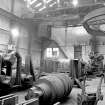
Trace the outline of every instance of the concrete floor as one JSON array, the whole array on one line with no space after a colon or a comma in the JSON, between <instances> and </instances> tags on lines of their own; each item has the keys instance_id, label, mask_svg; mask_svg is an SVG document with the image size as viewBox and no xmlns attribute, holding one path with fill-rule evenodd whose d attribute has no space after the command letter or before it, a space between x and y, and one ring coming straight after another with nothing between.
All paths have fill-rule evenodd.
<instances>
[{"instance_id":1,"label":"concrete floor","mask_svg":"<svg viewBox=\"0 0 105 105\"><path fill-rule=\"evenodd\" d=\"M77 105L77 94L80 93L81 93L81 89L77 88L73 88L71 93L67 100L59 105ZM99 84L100 78L96 78L92 79L88 79L86 82L86 92L88 93L92 93L96 92L98 84ZM26 95L26 91L21 92L15 93L15 94L19 96L19 103L25 102L24 101L24 96ZM102 85L102 94L105 95L105 88L105 84L103 80ZM105 96L104 97L103 101L99 101L97 105L105 105Z\"/></svg>"},{"instance_id":2,"label":"concrete floor","mask_svg":"<svg viewBox=\"0 0 105 105\"><path fill-rule=\"evenodd\" d=\"M95 78L93 79L88 79L86 82L86 92L89 93L96 93L98 84L99 84L100 78ZM77 88L73 88L73 89L68 99L69 100L67 100L63 103L60 105L77 105L77 94L80 93L81 93L81 89ZM105 105L105 84L103 79L102 86L102 93L104 96L103 101L99 101L97 105Z\"/></svg>"}]
</instances>

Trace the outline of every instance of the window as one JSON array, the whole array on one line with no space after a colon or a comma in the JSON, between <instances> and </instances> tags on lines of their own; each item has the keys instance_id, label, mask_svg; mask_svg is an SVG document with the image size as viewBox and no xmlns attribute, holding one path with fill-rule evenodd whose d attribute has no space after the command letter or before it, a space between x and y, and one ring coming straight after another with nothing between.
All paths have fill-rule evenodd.
<instances>
[{"instance_id":1,"label":"window","mask_svg":"<svg viewBox=\"0 0 105 105\"><path fill-rule=\"evenodd\" d=\"M52 48L47 48L47 56L48 58L52 57Z\"/></svg>"},{"instance_id":2,"label":"window","mask_svg":"<svg viewBox=\"0 0 105 105\"><path fill-rule=\"evenodd\" d=\"M59 49L57 48L53 48L53 57L58 57L59 55Z\"/></svg>"},{"instance_id":3,"label":"window","mask_svg":"<svg viewBox=\"0 0 105 105\"><path fill-rule=\"evenodd\" d=\"M47 48L46 56L49 58L57 58L59 55L59 48Z\"/></svg>"}]
</instances>

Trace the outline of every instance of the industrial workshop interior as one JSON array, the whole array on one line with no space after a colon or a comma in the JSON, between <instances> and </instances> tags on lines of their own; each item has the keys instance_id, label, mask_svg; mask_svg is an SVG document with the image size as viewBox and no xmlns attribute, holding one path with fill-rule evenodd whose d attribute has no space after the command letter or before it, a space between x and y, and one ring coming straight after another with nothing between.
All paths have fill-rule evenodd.
<instances>
[{"instance_id":1,"label":"industrial workshop interior","mask_svg":"<svg viewBox=\"0 0 105 105\"><path fill-rule=\"evenodd\" d=\"M0 105L105 105L105 0L0 0Z\"/></svg>"}]
</instances>

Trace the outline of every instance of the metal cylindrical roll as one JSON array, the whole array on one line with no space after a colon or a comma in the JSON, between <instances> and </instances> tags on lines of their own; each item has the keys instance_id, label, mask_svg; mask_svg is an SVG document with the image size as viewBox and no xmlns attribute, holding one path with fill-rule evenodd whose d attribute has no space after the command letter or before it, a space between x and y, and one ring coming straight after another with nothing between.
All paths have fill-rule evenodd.
<instances>
[{"instance_id":1,"label":"metal cylindrical roll","mask_svg":"<svg viewBox=\"0 0 105 105\"><path fill-rule=\"evenodd\" d=\"M58 74L57 77L61 79L65 87L65 92L64 96L68 96L70 93L72 89L73 85L73 80L69 77L63 74L60 74L60 77Z\"/></svg>"},{"instance_id":2,"label":"metal cylindrical roll","mask_svg":"<svg viewBox=\"0 0 105 105\"><path fill-rule=\"evenodd\" d=\"M73 80L71 78L64 74L61 73L57 74L50 74L56 76L58 78L62 81L64 88L64 96L63 94L64 97L69 95L69 94L71 91L73 84Z\"/></svg>"},{"instance_id":3,"label":"metal cylindrical roll","mask_svg":"<svg viewBox=\"0 0 105 105\"><path fill-rule=\"evenodd\" d=\"M40 102L43 103L43 102L47 103L49 100L49 104L55 102L59 99L61 98L64 93L64 86L62 82L59 78L56 77L58 76L48 75L50 76L45 76L41 78L37 81L39 83L35 85L39 87L42 89L42 90L44 94L43 95L43 99L42 96ZM49 88L50 90L43 88L45 86L42 86L46 84ZM51 95L48 95L49 92ZM41 84L43 85L40 85Z\"/></svg>"},{"instance_id":4,"label":"metal cylindrical roll","mask_svg":"<svg viewBox=\"0 0 105 105\"><path fill-rule=\"evenodd\" d=\"M40 90L42 93L43 94L39 95L40 105L44 104L49 105L51 105L56 102L65 97L69 95L72 89L73 83L73 81L68 76L60 74L52 74L50 75L41 77L37 82L35 85L36 88L40 88ZM36 93L36 90L34 89L30 91L33 91L33 93Z\"/></svg>"}]
</instances>

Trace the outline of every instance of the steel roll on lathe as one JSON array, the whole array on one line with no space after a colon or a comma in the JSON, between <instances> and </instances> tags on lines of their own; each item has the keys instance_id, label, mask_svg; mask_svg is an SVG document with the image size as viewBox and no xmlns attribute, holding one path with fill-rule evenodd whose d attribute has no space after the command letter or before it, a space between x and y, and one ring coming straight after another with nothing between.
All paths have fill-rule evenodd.
<instances>
[{"instance_id":1,"label":"steel roll on lathe","mask_svg":"<svg viewBox=\"0 0 105 105\"><path fill-rule=\"evenodd\" d=\"M28 99L32 98L33 97L37 97L37 96L39 97L39 101L40 105L45 105L43 104L50 105L51 105L57 102L58 101L62 100L63 99L69 95L72 89L73 84L73 80L69 77L64 74L52 74L50 75L41 77L37 82L38 83L35 83L33 87L29 89L28 93L26 97Z\"/></svg>"}]
</instances>

